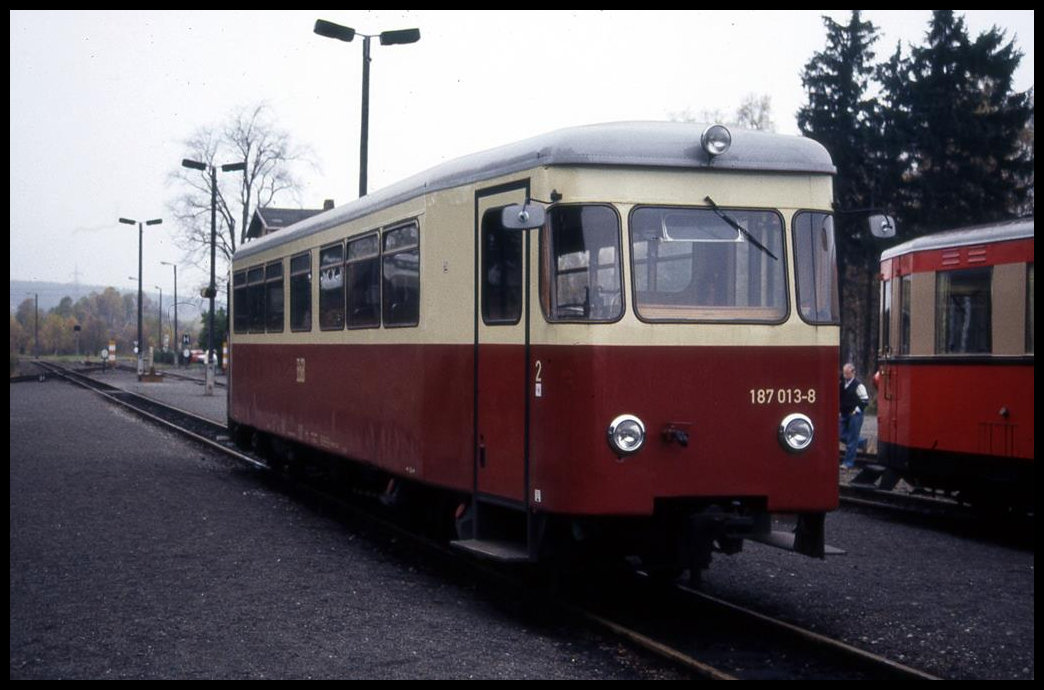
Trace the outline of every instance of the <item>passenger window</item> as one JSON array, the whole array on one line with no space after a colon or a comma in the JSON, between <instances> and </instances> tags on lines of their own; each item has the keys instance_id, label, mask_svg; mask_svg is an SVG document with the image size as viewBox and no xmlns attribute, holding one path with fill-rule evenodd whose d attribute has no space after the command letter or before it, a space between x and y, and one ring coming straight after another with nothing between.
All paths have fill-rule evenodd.
<instances>
[{"instance_id":1,"label":"passenger window","mask_svg":"<svg viewBox=\"0 0 1044 690\"><path fill-rule=\"evenodd\" d=\"M902 275L899 281L899 354L908 356L911 352L911 307L912 297L911 286L911 275Z\"/></svg>"},{"instance_id":2,"label":"passenger window","mask_svg":"<svg viewBox=\"0 0 1044 690\"><path fill-rule=\"evenodd\" d=\"M610 322L619 319L623 313L622 290L620 262L620 234L618 217L612 207L585 205L581 206L557 206L550 209L548 226L543 230L542 249L546 258L542 263L542 298L546 318L550 321Z\"/></svg>"},{"instance_id":3,"label":"passenger window","mask_svg":"<svg viewBox=\"0 0 1044 690\"><path fill-rule=\"evenodd\" d=\"M347 301L347 324L349 328L379 327L381 316L379 236L375 233L358 239L349 241L347 245L347 266L346 264L348 290Z\"/></svg>"},{"instance_id":4,"label":"passenger window","mask_svg":"<svg viewBox=\"0 0 1044 690\"><path fill-rule=\"evenodd\" d=\"M311 306L312 302L311 257L309 252L291 258L290 267L290 309L291 331L311 331Z\"/></svg>"},{"instance_id":5,"label":"passenger window","mask_svg":"<svg viewBox=\"0 0 1044 690\"><path fill-rule=\"evenodd\" d=\"M247 296L250 332L264 332L265 302L264 279L264 270L261 266L247 270Z\"/></svg>"},{"instance_id":6,"label":"passenger window","mask_svg":"<svg viewBox=\"0 0 1044 690\"><path fill-rule=\"evenodd\" d=\"M991 324L991 293L992 271L990 267L937 272L936 277L936 354L990 353L992 349Z\"/></svg>"},{"instance_id":7,"label":"passenger window","mask_svg":"<svg viewBox=\"0 0 1044 690\"><path fill-rule=\"evenodd\" d=\"M268 332L282 332L284 328L284 294L283 265L281 261L269 264L265 268L265 294L264 298L265 306L265 327Z\"/></svg>"},{"instance_id":8,"label":"passenger window","mask_svg":"<svg viewBox=\"0 0 1044 690\"><path fill-rule=\"evenodd\" d=\"M523 232L516 230L505 229L501 223L502 208L488 210L483 216L481 230L482 254L481 258L482 284L482 312L484 322L488 324L514 324L520 321L522 310L522 297Z\"/></svg>"},{"instance_id":9,"label":"passenger window","mask_svg":"<svg viewBox=\"0 0 1044 690\"><path fill-rule=\"evenodd\" d=\"M1034 281L1034 263L1030 262L1027 266L1026 287L1026 303L1027 307L1026 316L1026 320L1025 349L1027 353L1034 354L1034 327L1035 329L1034 316L1035 312L1034 307L1035 302Z\"/></svg>"},{"instance_id":10,"label":"passenger window","mask_svg":"<svg viewBox=\"0 0 1044 690\"><path fill-rule=\"evenodd\" d=\"M384 235L382 269L382 315L385 326L416 326L419 322L420 301L419 264L419 228L415 222L385 231Z\"/></svg>"},{"instance_id":11,"label":"passenger window","mask_svg":"<svg viewBox=\"0 0 1044 690\"><path fill-rule=\"evenodd\" d=\"M339 244L320 249L320 292L319 296L320 328L324 330L336 330L344 328L345 291L344 284L343 245Z\"/></svg>"},{"instance_id":12,"label":"passenger window","mask_svg":"<svg viewBox=\"0 0 1044 690\"><path fill-rule=\"evenodd\" d=\"M233 307L234 317L233 324L234 332L239 333L246 333L249 329L249 316L247 294L247 282L246 271L238 271L233 276Z\"/></svg>"}]
</instances>

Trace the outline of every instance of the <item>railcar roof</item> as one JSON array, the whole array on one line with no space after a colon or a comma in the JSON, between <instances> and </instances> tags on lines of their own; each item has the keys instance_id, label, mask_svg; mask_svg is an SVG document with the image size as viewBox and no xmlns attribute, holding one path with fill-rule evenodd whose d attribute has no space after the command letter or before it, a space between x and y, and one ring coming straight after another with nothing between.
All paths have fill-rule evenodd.
<instances>
[{"instance_id":1,"label":"railcar roof","mask_svg":"<svg viewBox=\"0 0 1044 690\"><path fill-rule=\"evenodd\" d=\"M1034 227L1034 219L1030 217L945 231L919 237L886 250L882 254L881 259L885 260L914 252L999 242L1033 237Z\"/></svg>"},{"instance_id":2,"label":"railcar roof","mask_svg":"<svg viewBox=\"0 0 1044 690\"><path fill-rule=\"evenodd\" d=\"M243 246L235 255L238 260L285 242L341 224L388 206L403 202L420 195L542 166L570 165L625 166L831 174L837 172L828 153L822 145L808 138L746 130L732 130L732 145L725 154L711 159L701 148L700 137L707 125L670 122L623 122L566 128L450 161L336 208L305 220Z\"/></svg>"}]
</instances>

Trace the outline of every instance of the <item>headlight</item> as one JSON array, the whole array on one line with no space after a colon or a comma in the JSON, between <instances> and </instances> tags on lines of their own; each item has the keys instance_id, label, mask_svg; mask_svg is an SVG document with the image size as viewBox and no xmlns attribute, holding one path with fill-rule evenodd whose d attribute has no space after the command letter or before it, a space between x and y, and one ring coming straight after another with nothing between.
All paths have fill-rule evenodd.
<instances>
[{"instance_id":1,"label":"headlight","mask_svg":"<svg viewBox=\"0 0 1044 690\"><path fill-rule=\"evenodd\" d=\"M727 152L731 145L731 133L724 125L711 125L705 129L701 136L701 145L705 152L712 158Z\"/></svg>"},{"instance_id":2,"label":"headlight","mask_svg":"<svg viewBox=\"0 0 1044 690\"><path fill-rule=\"evenodd\" d=\"M790 452L800 452L805 450L812 442L814 435L814 426L808 417L799 413L794 413L784 418L779 426L778 435L781 445Z\"/></svg>"},{"instance_id":3,"label":"headlight","mask_svg":"<svg viewBox=\"0 0 1044 690\"><path fill-rule=\"evenodd\" d=\"M617 454L621 456L635 454L643 445L646 438L645 427L642 421L634 415L625 414L617 417L609 424L607 436L610 448Z\"/></svg>"}]
</instances>

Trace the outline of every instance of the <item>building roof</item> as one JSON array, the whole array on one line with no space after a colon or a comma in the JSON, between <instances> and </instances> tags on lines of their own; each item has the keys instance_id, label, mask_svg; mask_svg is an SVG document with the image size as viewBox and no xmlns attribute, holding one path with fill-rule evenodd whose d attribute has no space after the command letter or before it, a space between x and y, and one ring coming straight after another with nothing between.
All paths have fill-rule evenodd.
<instances>
[{"instance_id":1,"label":"building roof","mask_svg":"<svg viewBox=\"0 0 1044 690\"><path fill-rule=\"evenodd\" d=\"M259 238L322 212L328 209L295 209L266 207L260 209L256 209L247 231L247 241Z\"/></svg>"}]
</instances>

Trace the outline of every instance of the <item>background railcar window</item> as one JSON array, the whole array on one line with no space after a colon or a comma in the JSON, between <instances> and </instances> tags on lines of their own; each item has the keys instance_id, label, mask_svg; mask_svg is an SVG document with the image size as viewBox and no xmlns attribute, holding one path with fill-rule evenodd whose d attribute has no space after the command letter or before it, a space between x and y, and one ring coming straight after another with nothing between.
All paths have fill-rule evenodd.
<instances>
[{"instance_id":1,"label":"background railcar window","mask_svg":"<svg viewBox=\"0 0 1044 690\"><path fill-rule=\"evenodd\" d=\"M892 354L893 344L891 338L892 300L893 297L892 292L893 286L891 280L883 280L880 284L880 314L879 351L886 355Z\"/></svg>"},{"instance_id":2,"label":"background railcar window","mask_svg":"<svg viewBox=\"0 0 1044 690\"><path fill-rule=\"evenodd\" d=\"M265 327L268 332L282 332L284 328L284 290L283 265L281 261L266 265L265 270Z\"/></svg>"},{"instance_id":3,"label":"background railcar window","mask_svg":"<svg viewBox=\"0 0 1044 690\"><path fill-rule=\"evenodd\" d=\"M244 333L249 331L249 319L247 295L247 282L246 271L238 271L233 276L233 314L234 312L233 324L234 332L239 333Z\"/></svg>"},{"instance_id":4,"label":"background railcar window","mask_svg":"<svg viewBox=\"0 0 1044 690\"><path fill-rule=\"evenodd\" d=\"M419 324L420 287L419 278L419 227L414 223L385 231L384 237L382 269L382 311L383 321L386 326L414 326Z\"/></svg>"},{"instance_id":5,"label":"background railcar window","mask_svg":"<svg viewBox=\"0 0 1044 690\"><path fill-rule=\"evenodd\" d=\"M989 266L949 271L941 271L936 274L936 353L941 354L991 353L991 292L992 270Z\"/></svg>"},{"instance_id":6,"label":"background railcar window","mask_svg":"<svg viewBox=\"0 0 1044 690\"><path fill-rule=\"evenodd\" d=\"M799 212L794 217L792 230L795 253L797 300L801 317L807 322L815 324L836 324L840 322L838 276L833 217L829 214L818 212Z\"/></svg>"},{"instance_id":7,"label":"background railcar window","mask_svg":"<svg viewBox=\"0 0 1044 690\"><path fill-rule=\"evenodd\" d=\"M1026 282L1027 288L1026 303L1027 307L1026 320L1026 353L1034 353L1034 305L1035 301L1034 294L1034 262L1027 264L1027 275Z\"/></svg>"},{"instance_id":8,"label":"background railcar window","mask_svg":"<svg viewBox=\"0 0 1044 690\"><path fill-rule=\"evenodd\" d=\"M899 308L900 312L899 321L899 354L908 355L911 353L911 334L912 284L910 275L905 275L900 278L899 285Z\"/></svg>"},{"instance_id":9,"label":"background railcar window","mask_svg":"<svg viewBox=\"0 0 1044 690\"><path fill-rule=\"evenodd\" d=\"M247 299L249 319L249 332L264 332L265 302L264 277L264 268L259 266L247 270Z\"/></svg>"},{"instance_id":10,"label":"background railcar window","mask_svg":"<svg viewBox=\"0 0 1044 690\"><path fill-rule=\"evenodd\" d=\"M348 242L347 249L347 323L349 328L379 327L381 318L379 236L376 233Z\"/></svg>"},{"instance_id":11,"label":"background railcar window","mask_svg":"<svg viewBox=\"0 0 1044 690\"><path fill-rule=\"evenodd\" d=\"M295 331L306 331L311 330L311 306L312 302L311 257L310 253L305 253L291 258L290 269L290 313L291 329Z\"/></svg>"},{"instance_id":12,"label":"background railcar window","mask_svg":"<svg viewBox=\"0 0 1044 690\"><path fill-rule=\"evenodd\" d=\"M501 222L501 209L491 209L483 215L481 233L482 253L481 260L482 282L482 312L484 322L490 324L512 324L520 321L522 310L522 262L523 232L504 228Z\"/></svg>"},{"instance_id":13,"label":"background railcar window","mask_svg":"<svg viewBox=\"0 0 1044 690\"><path fill-rule=\"evenodd\" d=\"M547 257L542 263L542 281L545 285L545 315L549 321L579 321L608 322L618 320L623 315L622 286L622 272L620 266L620 232L618 215L608 206L583 205L579 206L557 206L550 209L548 226L544 232L543 250Z\"/></svg>"},{"instance_id":14,"label":"background railcar window","mask_svg":"<svg viewBox=\"0 0 1044 690\"><path fill-rule=\"evenodd\" d=\"M643 319L653 321L730 321L779 322L787 315L782 219L775 211L721 209L722 213L744 230L739 230L712 209L697 208L643 207L634 210L630 216L634 289L637 314ZM825 298L822 306L829 307L831 299ZM829 293L829 278L825 292Z\"/></svg>"},{"instance_id":15,"label":"background railcar window","mask_svg":"<svg viewBox=\"0 0 1044 690\"><path fill-rule=\"evenodd\" d=\"M344 328L345 295L343 253L343 245L337 245L321 249L319 271L320 283L319 306L320 328L324 330L334 330Z\"/></svg>"}]
</instances>

